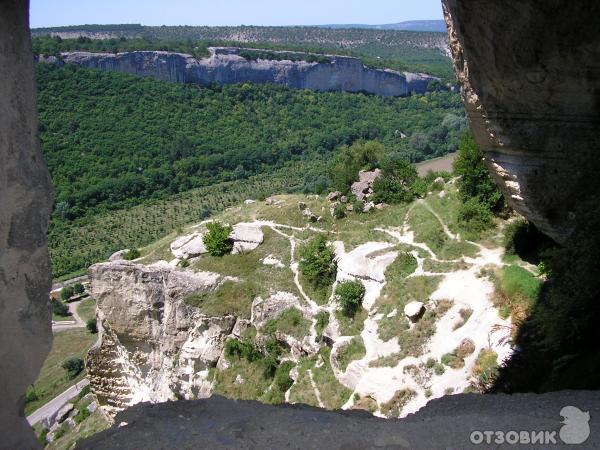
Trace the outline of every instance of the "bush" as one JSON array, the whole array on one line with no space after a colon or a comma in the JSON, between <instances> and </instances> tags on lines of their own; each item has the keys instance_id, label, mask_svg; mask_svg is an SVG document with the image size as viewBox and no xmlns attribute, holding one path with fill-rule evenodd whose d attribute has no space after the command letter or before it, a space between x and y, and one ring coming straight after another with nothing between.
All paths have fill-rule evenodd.
<instances>
[{"instance_id":1,"label":"bush","mask_svg":"<svg viewBox=\"0 0 600 450\"><path fill-rule=\"evenodd\" d=\"M204 235L203 240L207 250L210 255L220 257L231 252L233 248L233 242L229 237L232 231L232 226L224 225L218 222L211 222L207 224L208 233Z\"/></svg>"},{"instance_id":2,"label":"bush","mask_svg":"<svg viewBox=\"0 0 600 450\"><path fill-rule=\"evenodd\" d=\"M68 309L67 305L66 305L60 301L56 300L52 300L51 302L53 315L54 314L62 317L66 317L70 315L69 309Z\"/></svg>"},{"instance_id":3,"label":"bush","mask_svg":"<svg viewBox=\"0 0 600 450\"><path fill-rule=\"evenodd\" d=\"M475 198L471 198L460 205L458 213L458 221L469 231L475 233L480 233L490 228L493 224L493 216L489 209L485 204L481 203Z\"/></svg>"},{"instance_id":4,"label":"bush","mask_svg":"<svg viewBox=\"0 0 600 450\"><path fill-rule=\"evenodd\" d=\"M299 263L299 269L303 276L310 282L319 287L329 286L335 278L337 267L333 250L328 246L326 238L322 235L318 235L305 246L301 249L300 253L301 259Z\"/></svg>"},{"instance_id":5,"label":"bush","mask_svg":"<svg viewBox=\"0 0 600 450\"><path fill-rule=\"evenodd\" d=\"M73 286L65 286L61 291L61 298L64 302L65 301L69 300L74 294L75 296L75 290Z\"/></svg>"},{"instance_id":6,"label":"bush","mask_svg":"<svg viewBox=\"0 0 600 450\"><path fill-rule=\"evenodd\" d=\"M60 366L67 371L67 375L69 379L74 379L83 371L84 367L84 361L80 358L73 357L75 358L70 358L63 362L64 363Z\"/></svg>"},{"instance_id":7,"label":"bush","mask_svg":"<svg viewBox=\"0 0 600 450\"><path fill-rule=\"evenodd\" d=\"M261 358L261 354L259 351L252 343L236 339L228 339L225 344L225 355L229 357L234 357L246 359L247 361L251 362Z\"/></svg>"},{"instance_id":8,"label":"bush","mask_svg":"<svg viewBox=\"0 0 600 450\"><path fill-rule=\"evenodd\" d=\"M339 284L334 292L338 295L344 314L349 317L353 317L362 303L365 292L365 287L360 281L346 281Z\"/></svg>"},{"instance_id":9,"label":"bush","mask_svg":"<svg viewBox=\"0 0 600 450\"><path fill-rule=\"evenodd\" d=\"M89 332L93 334L95 334L98 332L97 325L97 319L95 318L91 318L93 319L89 319L86 323L86 327Z\"/></svg>"},{"instance_id":10,"label":"bush","mask_svg":"<svg viewBox=\"0 0 600 450\"><path fill-rule=\"evenodd\" d=\"M78 412L74 417L74 421L78 424L82 422L91 415L87 408L83 408L78 411Z\"/></svg>"},{"instance_id":11,"label":"bush","mask_svg":"<svg viewBox=\"0 0 600 450\"><path fill-rule=\"evenodd\" d=\"M73 286L74 292L77 295L83 294L85 291L83 284L79 283L77 283Z\"/></svg>"},{"instance_id":12,"label":"bush","mask_svg":"<svg viewBox=\"0 0 600 450\"><path fill-rule=\"evenodd\" d=\"M436 363L434 367L434 373L439 376L444 374L445 373L445 369L444 365L440 363Z\"/></svg>"},{"instance_id":13,"label":"bush","mask_svg":"<svg viewBox=\"0 0 600 450\"><path fill-rule=\"evenodd\" d=\"M131 248L133 249L129 249L123 256L123 259L129 261L134 260L140 257L141 255L140 251L136 248Z\"/></svg>"},{"instance_id":14,"label":"bush","mask_svg":"<svg viewBox=\"0 0 600 450\"><path fill-rule=\"evenodd\" d=\"M344 193L348 191L352 183L358 179L358 172L361 170L371 170L377 167L385 154L385 148L381 143L374 141L364 141L360 140L353 143L350 147L346 146L341 147L337 157L335 157L329 169L329 177L333 188Z\"/></svg>"},{"instance_id":15,"label":"bush","mask_svg":"<svg viewBox=\"0 0 600 450\"><path fill-rule=\"evenodd\" d=\"M33 385L28 387L26 392L25 399L25 404L35 401L39 399L39 397L37 391L36 391L34 386Z\"/></svg>"},{"instance_id":16,"label":"bush","mask_svg":"<svg viewBox=\"0 0 600 450\"><path fill-rule=\"evenodd\" d=\"M339 204L337 205L336 205L333 212L333 216L334 218L339 220L344 218L345 216L346 218L346 205L344 204Z\"/></svg>"}]
</instances>

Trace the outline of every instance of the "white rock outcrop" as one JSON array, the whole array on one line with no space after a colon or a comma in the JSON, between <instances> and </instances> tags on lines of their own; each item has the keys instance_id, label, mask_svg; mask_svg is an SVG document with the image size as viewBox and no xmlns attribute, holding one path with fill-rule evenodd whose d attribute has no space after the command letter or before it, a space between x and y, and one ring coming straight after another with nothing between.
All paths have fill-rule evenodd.
<instances>
[{"instance_id":1,"label":"white rock outcrop","mask_svg":"<svg viewBox=\"0 0 600 450\"><path fill-rule=\"evenodd\" d=\"M405 316L413 322L415 322L420 318L425 308L423 303L418 301L413 301L404 306L404 312Z\"/></svg>"},{"instance_id":2,"label":"white rock outcrop","mask_svg":"<svg viewBox=\"0 0 600 450\"><path fill-rule=\"evenodd\" d=\"M203 241L203 233L196 232L189 235L180 237L173 241L170 246L172 254L177 258L184 259L195 257L207 253L207 249Z\"/></svg>"}]
</instances>

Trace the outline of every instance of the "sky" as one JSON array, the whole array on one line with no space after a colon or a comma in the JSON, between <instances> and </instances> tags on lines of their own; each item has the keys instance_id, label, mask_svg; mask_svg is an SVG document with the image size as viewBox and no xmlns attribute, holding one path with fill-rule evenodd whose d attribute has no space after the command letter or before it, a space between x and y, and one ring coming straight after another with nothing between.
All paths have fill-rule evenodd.
<instances>
[{"instance_id":1,"label":"sky","mask_svg":"<svg viewBox=\"0 0 600 450\"><path fill-rule=\"evenodd\" d=\"M139 23L143 25L307 25L332 24L382 24L395 23L410 20L425 20L442 19L441 0L243 0L96 0L30 0L30 24L31 28L40 27L88 24Z\"/></svg>"}]
</instances>

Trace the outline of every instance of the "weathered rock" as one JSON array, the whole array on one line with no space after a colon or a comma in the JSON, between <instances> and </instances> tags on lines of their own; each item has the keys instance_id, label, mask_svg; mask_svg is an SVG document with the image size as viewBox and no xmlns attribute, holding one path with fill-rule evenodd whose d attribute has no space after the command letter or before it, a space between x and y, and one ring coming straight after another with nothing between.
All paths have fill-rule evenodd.
<instances>
[{"instance_id":1,"label":"weathered rock","mask_svg":"<svg viewBox=\"0 0 600 450\"><path fill-rule=\"evenodd\" d=\"M335 192L331 192L327 195L326 200L329 202L333 202L337 200L341 195L342 194L338 191L333 191Z\"/></svg>"},{"instance_id":2,"label":"weathered rock","mask_svg":"<svg viewBox=\"0 0 600 450\"><path fill-rule=\"evenodd\" d=\"M301 211L303 211L307 209L307 207L306 203L302 202L298 202L298 209Z\"/></svg>"},{"instance_id":3,"label":"weathered rock","mask_svg":"<svg viewBox=\"0 0 600 450\"><path fill-rule=\"evenodd\" d=\"M283 268L286 266L279 259L274 256L270 254L263 258L262 263L265 265L273 266L279 268Z\"/></svg>"},{"instance_id":4,"label":"weathered rock","mask_svg":"<svg viewBox=\"0 0 600 450\"><path fill-rule=\"evenodd\" d=\"M256 203L256 201L252 199L246 199L244 202L244 204L249 205Z\"/></svg>"},{"instance_id":5,"label":"weathered rock","mask_svg":"<svg viewBox=\"0 0 600 450\"><path fill-rule=\"evenodd\" d=\"M343 203L343 204L348 203L348 197L346 196L341 196L340 198L340 202Z\"/></svg>"},{"instance_id":6,"label":"weathered rock","mask_svg":"<svg viewBox=\"0 0 600 450\"><path fill-rule=\"evenodd\" d=\"M129 249L122 249L124 250L120 250L114 253L109 257L109 261L120 261L124 260L124 257L127 252L129 252Z\"/></svg>"},{"instance_id":7,"label":"weathered rock","mask_svg":"<svg viewBox=\"0 0 600 450\"><path fill-rule=\"evenodd\" d=\"M282 60L247 60L239 55L239 49L217 47L208 49L211 53L210 57L198 60L190 55L160 51L138 51L114 54L110 53L99 53L77 52L62 53L60 58L41 56L38 60L58 64L73 64L85 67L152 77L162 80L181 83L194 83L207 86L213 83L232 84L245 82L282 84L294 88L324 91L364 92L385 96L407 96L414 92L425 93L429 82L438 78L425 74L373 69L367 68L360 59L341 56L331 56L329 62L313 62Z\"/></svg>"},{"instance_id":8,"label":"weathered rock","mask_svg":"<svg viewBox=\"0 0 600 450\"><path fill-rule=\"evenodd\" d=\"M264 241L264 235L260 227L252 224L241 223L234 226L230 237L234 242L232 254L245 253L254 250Z\"/></svg>"},{"instance_id":9,"label":"weathered rock","mask_svg":"<svg viewBox=\"0 0 600 450\"><path fill-rule=\"evenodd\" d=\"M425 309L424 304L418 301L413 301L404 306L404 312L405 316L411 320L412 322L416 322L421 316Z\"/></svg>"},{"instance_id":10,"label":"weathered rock","mask_svg":"<svg viewBox=\"0 0 600 450\"><path fill-rule=\"evenodd\" d=\"M178 270L166 265L147 266L126 262L113 262L94 265L90 269L91 293L97 302L97 315L101 338L99 346L91 350L86 361L89 381L100 405L109 413L141 401L159 402L177 398L195 398L209 395L212 385L207 381L209 367L215 365L222 351L225 339L230 335L236 321L235 317L205 317L196 309L185 305L184 300L187 295L214 289L221 279L220 275L204 272L196 273Z\"/></svg>"},{"instance_id":11,"label":"weathered rock","mask_svg":"<svg viewBox=\"0 0 600 450\"><path fill-rule=\"evenodd\" d=\"M380 210L381 210L390 205L388 205L385 203L379 203L374 205L375 209Z\"/></svg>"},{"instance_id":12,"label":"weathered rock","mask_svg":"<svg viewBox=\"0 0 600 450\"><path fill-rule=\"evenodd\" d=\"M359 174L359 182L366 182L370 184L371 185L377 178L381 176L382 173L380 169L375 169L372 171L360 171Z\"/></svg>"},{"instance_id":13,"label":"weathered rock","mask_svg":"<svg viewBox=\"0 0 600 450\"><path fill-rule=\"evenodd\" d=\"M346 207L346 211L351 212L354 210L354 206L351 204L347 204Z\"/></svg>"},{"instance_id":14,"label":"weathered rock","mask_svg":"<svg viewBox=\"0 0 600 450\"><path fill-rule=\"evenodd\" d=\"M351 187L351 191L353 195L357 197L360 201L371 197L373 192L372 187L375 180L380 177L382 173L380 169L376 169L372 171L359 171L359 181L353 183Z\"/></svg>"},{"instance_id":15,"label":"weathered rock","mask_svg":"<svg viewBox=\"0 0 600 450\"><path fill-rule=\"evenodd\" d=\"M176 258L185 259L198 256L207 253L206 245L204 245L202 233L195 232L189 235L183 236L178 238L170 244L171 251Z\"/></svg>"},{"instance_id":16,"label":"weathered rock","mask_svg":"<svg viewBox=\"0 0 600 450\"><path fill-rule=\"evenodd\" d=\"M596 18L600 13L600 2L586 2L575 7L568 1L537 2L533 1L459 0L443 0L443 7L450 38L450 44L463 99L474 138L484 153L486 162L510 206L534 223L540 231L563 243L575 226L577 205L598 194L597 174L600 168L598 153L600 149L600 105L597 94L600 90L600 37Z\"/></svg>"},{"instance_id":17,"label":"weathered rock","mask_svg":"<svg viewBox=\"0 0 600 450\"><path fill-rule=\"evenodd\" d=\"M7 0L0 3L0 112L0 353L2 362L0 366L0 428L2 432L0 447L8 449L38 448L39 444L23 413L25 391L35 380L52 345L51 314L48 296L51 286L51 269L46 237L48 221L52 206L52 186L40 149L37 116L35 79L28 22L29 14L29 1Z\"/></svg>"},{"instance_id":18,"label":"weathered rock","mask_svg":"<svg viewBox=\"0 0 600 450\"><path fill-rule=\"evenodd\" d=\"M363 208L363 212L366 213L370 212L371 210L375 208L375 206L374 202L368 202L364 204Z\"/></svg>"},{"instance_id":19,"label":"weathered rock","mask_svg":"<svg viewBox=\"0 0 600 450\"><path fill-rule=\"evenodd\" d=\"M297 307L301 309L300 299L294 294L287 292L278 292L265 299L259 297L254 300L252 304L252 310L251 323L256 326L261 326L267 321L276 317L283 311L292 307Z\"/></svg>"},{"instance_id":20,"label":"weathered rock","mask_svg":"<svg viewBox=\"0 0 600 450\"><path fill-rule=\"evenodd\" d=\"M98 408L98 403L95 401L94 401L89 404L88 405L86 408L87 409L89 413L94 413Z\"/></svg>"}]
</instances>

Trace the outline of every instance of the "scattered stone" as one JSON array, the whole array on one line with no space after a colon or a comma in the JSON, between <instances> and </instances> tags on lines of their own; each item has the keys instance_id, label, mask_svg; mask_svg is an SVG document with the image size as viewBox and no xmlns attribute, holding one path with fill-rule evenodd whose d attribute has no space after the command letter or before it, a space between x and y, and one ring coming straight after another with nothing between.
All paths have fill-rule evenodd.
<instances>
[{"instance_id":1,"label":"scattered stone","mask_svg":"<svg viewBox=\"0 0 600 450\"><path fill-rule=\"evenodd\" d=\"M94 401L87 406L87 410L91 413L94 413L98 408L98 403Z\"/></svg>"},{"instance_id":2,"label":"scattered stone","mask_svg":"<svg viewBox=\"0 0 600 450\"><path fill-rule=\"evenodd\" d=\"M303 210L302 211L303 216L307 217L311 222L318 222L320 219L320 217L315 215L310 209L307 208Z\"/></svg>"},{"instance_id":3,"label":"scattered stone","mask_svg":"<svg viewBox=\"0 0 600 450\"><path fill-rule=\"evenodd\" d=\"M243 384L245 381L238 373L234 382L234 384L239 385Z\"/></svg>"},{"instance_id":4,"label":"scattered stone","mask_svg":"<svg viewBox=\"0 0 600 450\"><path fill-rule=\"evenodd\" d=\"M354 206L351 204L347 204L346 207L346 211L351 212L354 210Z\"/></svg>"},{"instance_id":5,"label":"scattered stone","mask_svg":"<svg viewBox=\"0 0 600 450\"><path fill-rule=\"evenodd\" d=\"M253 204L257 202L256 201L251 199L247 199L243 202L247 205Z\"/></svg>"},{"instance_id":6,"label":"scattered stone","mask_svg":"<svg viewBox=\"0 0 600 450\"><path fill-rule=\"evenodd\" d=\"M437 177L434 181L435 184L445 185L445 180L441 177Z\"/></svg>"},{"instance_id":7,"label":"scattered stone","mask_svg":"<svg viewBox=\"0 0 600 450\"><path fill-rule=\"evenodd\" d=\"M343 203L348 203L348 197L346 196L341 196L340 198L340 202Z\"/></svg>"},{"instance_id":8,"label":"scattered stone","mask_svg":"<svg viewBox=\"0 0 600 450\"><path fill-rule=\"evenodd\" d=\"M335 192L331 192L327 195L326 199L328 202L332 202L337 200L341 194L339 191L333 191Z\"/></svg>"},{"instance_id":9,"label":"scattered stone","mask_svg":"<svg viewBox=\"0 0 600 450\"><path fill-rule=\"evenodd\" d=\"M365 194L369 192L370 187L368 182L364 182L358 181L359 182L354 182L351 187L351 191L359 200L363 200L365 196Z\"/></svg>"},{"instance_id":10,"label":"scattered stone","mask_svg":"<svg viewBox=\"0 0 600 450\"><path fill-rule=\"evenodd\" d=\"M195 233L181 237L172 242L170 246L172 254L177 258L182 259L187 259L208 253L203 241L203 234L196 232Z\"/></svg>"},{"instance_id":11,"label":"scattered stone","mask_svg":"<svg viewBox=\"0 0 600 450\"><path fill-rule=\"evenodd\" d=\"M441 198L445 198L447 195L446 191L440 191L438 194L439 197Z\"/></svg>"},{"instance_id":12,"label":"scattered stone","mask_svg":"<svg viewBox=\"0 0 600 450\"><path fill-rule=\"evenodd\" d=\"M279 259L270 254L269 253L261 262L265 265L272 266L280 268L284 268L286 266Z\"/></svg>"},{"instance_id":13,"label":"scattered stone","mask_svg":"<svg viewBox=\"0 0 600 450\"><path fill-rule=\"evenodd\" d=\"M337 208L338 208L340 204L337 202L335 202L331 204L329 209L330 211L331 216L335 216L335 212Z\"/></svg>"},{"instance_id":14,"label":"scattered stone","mask_svg":"<svg viewBox=\"0 0 600 450\"><path fill-rule=\"evenodd\" d=\"M305 202L298 202L298 207L300 211L303 211L307 209L307 206Z\"/></svg>"},{"instance_id":15,"label":"scattered stone","mask_svg":"<svg viewBox=\"0 0 600 450\"><path fill-rule=\"evenodd\" d=\"M375 209L380 210L384 209L385 208L390 205L384 203L377 203L379 204L375 204Z\"/></svg>"},{"instance_id":16,"label":"scattered stone","mask_svg":"<svg viewBox=\"0 0 600 450\"><path fill-rule=\"evenodd\" d=\"M406 305L404 309L404 313L407 318L413 322L418 321L425 309L423 303L418 301L412 301Z\"/></svg>"},{"instance_id":17,"label":"scattered stone","mask_svg":"<svg viewBox=\"0 0 600 450\"><path fill-rule=\"evenodd\" d=\"M374 202L367 202L363 207L363 212L366 213L370 212L371 210L375 208L375 206Z\"/></svg>"},{"instance_id":18,"label":"scattered stone","mask_svg":"<svg viewBox=\"0 0 600 450\"><path fill-rule=\"evenodd\" d=\"M375 180L382 175L381 169L376 169L372 171L359 171L359 181L352 184L351 188L351 192L360 200L371 197L373 193L372 187Z\"/></svg>"},{"instance_id":19,"label":"scattered stone","mask_svg":"<svg viewBox=\"0 0 600 450\"><path fill-rule=\"evenodd\" d=\"M270 206L274 204L275 202L276 201L272 198L270 197L265 200L265 205Z\"/></svg>"}]
</instances>

